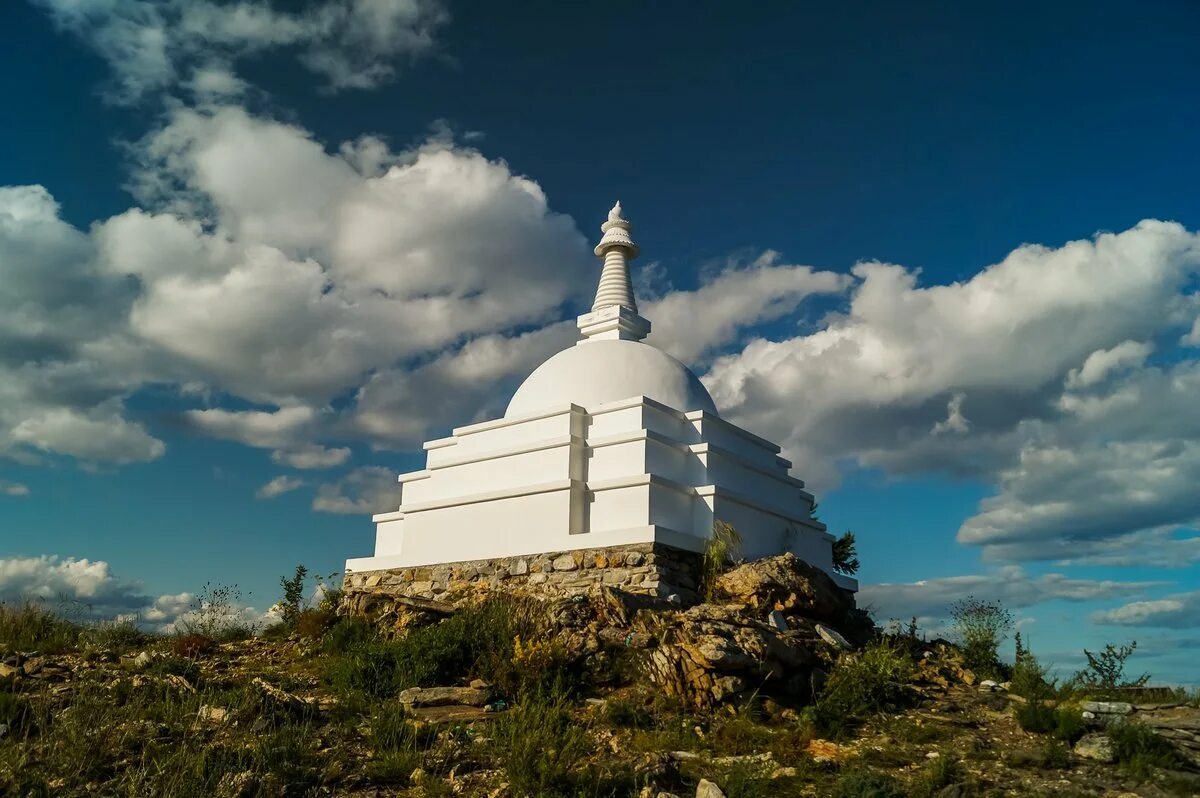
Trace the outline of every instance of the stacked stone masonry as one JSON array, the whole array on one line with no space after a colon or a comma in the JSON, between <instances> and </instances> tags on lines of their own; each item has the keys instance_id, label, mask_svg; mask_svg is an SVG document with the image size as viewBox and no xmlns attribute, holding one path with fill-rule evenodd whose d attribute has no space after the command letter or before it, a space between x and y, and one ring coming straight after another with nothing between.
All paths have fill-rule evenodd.
<instances>
[{"instance_id":1,"label":"stacked stone masonry","mask_svg":"<svg viewBox=\"0 0 1200 798\"><path fill-rule=\"evenodd\" d=\"M681 604L689 605L696 602L701 555L657 543L645 543L619 547L555 552L485 560L347 573L344 580L346 608L352 613L369 603L377 607L382 596L394 596L412 599L439 600L479 587L527 588L545 596L558 596L587 593L600 586L608 586L632 593L663 598L677 596Z\"/></svg>"}]
</instances>

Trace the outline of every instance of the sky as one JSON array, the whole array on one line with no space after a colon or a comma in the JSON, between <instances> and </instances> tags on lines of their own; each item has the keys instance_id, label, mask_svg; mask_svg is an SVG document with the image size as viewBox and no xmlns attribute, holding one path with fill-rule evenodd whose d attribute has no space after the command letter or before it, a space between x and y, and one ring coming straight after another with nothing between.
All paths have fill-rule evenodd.
<instances>
[{"instance_id":1,"label":"sky","mask_svg":"<svg viewBox=\"0 0 1200 798\"><path fill-rule=\"evenodd\" d=\"M573 342L573 318L590 304L599 268L590 251L610 205L620 198L644 254L633 264L640 311L655 324L651 340L695 368L726 418L781 444L833 532L855 531L862 563L860 600L881 620L915 617L930 634L945 630L948 604L969 594L1007 604L1036 652L1065 675L1082 663L1082 649L1137 639L1136 667L1167 683L1195 683L1200 624L1200 167L1197 151L1200 10L1192 2L751 4L468 4L442 0L160 0L16 0L0 10L0 344L0 599L80 600L97 616L129 613L166 628L207 583L237 584L252 616L278 599L278 578L300 563L324 575L373 550L371 513L394 505L394 474L421 466L421 441L500 414L516 386L543 359Z\"/></svg>"}]
</instances>

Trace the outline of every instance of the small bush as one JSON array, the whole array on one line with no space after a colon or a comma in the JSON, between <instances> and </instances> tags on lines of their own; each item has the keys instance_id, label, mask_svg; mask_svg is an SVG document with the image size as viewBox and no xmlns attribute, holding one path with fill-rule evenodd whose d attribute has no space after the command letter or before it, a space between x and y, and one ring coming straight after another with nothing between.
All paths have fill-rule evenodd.
<instances>
[{"instance_id":1,"label":"small bush","mask_svg":"<svg viewBox=\"0 0 1200 798\"><path fill-rule=\"evenodd\" d=\"M123 651L142 646L152 637L140 630L133 619L119 619L115 620L98 622L82 630L78 641L84 645L96 648Z\"/></svg>"},{"instance_id":2,"label":"small bush","mask_svg":"<svg viewBox=\"0 0 1200 798\"><path fill-rule=\"evenodd\" d=\"M1116 646L1106 643L1104 650L1094 653L1085 649L1084 653L1088 663L1087 668L1075 674L1073 681L1078 688L1091 692L1103 692L1126 688L1141 688L1151 679L1149 673L1143 674L1131 680L1125 676L1125 663L1137 648L1136 640L1127 645Z\"/></svg>"},{"instance_id":3,"label":"small bush","mask_svg":"<svg viewBox=\"0 0 1200 798\"><path fill-rule=\"evenodd\" d=\"M999 602L988 602L969 596L951 605L950 614L963 651L964 662L966 666L982 676L1004 678L1004 669L998 657L998 647L1014 624L1012 614Z\"/></svg>"},{"instance_id":4,"label":"small bush","mask_svg":"<svg viewBox=\"0 0 1200 798\"><path fill-rule=\"evenodd\" d=\"M284 598L277 604L284 624L293 627L301 613L305 579L308 572L304 565L297 565L294 574L291 578L280 577L280 584L284 593Z\"/></svg>"},{"instance_id":5,"label":"small bush","mask_svg":"<svg viewBox=\"0 0 1200 798\"><path fill-rule=\"evenodd\" d=\"M0 603L0 648L12 651L26 651L35 650L47 653L57 653L76 647L81 628L37 603L26 602L15 606Z\"/></svg>"},{"instance_id":6,"label":"small bush","mask_svg":"<svg viewBox=\"0 0 1200 798\"><path fill-rule=\"evenodd\" d=\"M961 763L947 756L941 756L929 762L914 778L910 786L909 795L913 798L931 798L944 788L964 781L966 777L966 772Z\"/></svg>"},{"instance_id":7,"label":"small bush","mask_svg":"<svg viewBox=\"0 0 1200 798\"><path fill-rule=\"evenodd\" d=\"M555 796L573 795L582 784L578 770L591 750L593 745L587 730L572 720L569 703L564 693L555 689L538 693L528 693L521 704L496 718L491 728L491 741L496 759L502 763L512 792L518 795Z\"/></svg>"},{"instance_id":8,"label":"small bush","mask_svg":"<svg viewBox=\"0 0 1200 798\"><path fill-rule=\"evenodd\" d=\"M833 567L836 571L848 575L853 575L858 572L860 565L857 555L855 535L852 531L847 531L832 544Z\"/></svg>"},{"instance_id":9,"label":"small bush","mask_svg":"<svg viewBox=\"0 0 1200 798\"><path fill-rule=\"evenodd\" d=\"M339 654L349 651L355 647L378 639L378 630L375 625L364 619L356 617L345 617L338 619L326 632L322 640L322 648L326 653Z\"/></svg>"},{"instance_id":10,"label":"small bush","mask_svg":"<svg viewBox=\"0 0 1200 798\"><path fill-rule=\"evenodd\" d=\"M213 651L216 646L216 642L213 638L203 634L193 632L180 634L173 638L171 642L171 650L176 656L191 659L197 659Z\"/></svg>"},{"instance_id":11,"label":"small bush","mask_svg":"<svg viewBox=\"0 0 1200 798\"><path fill-rule=\"evenodd\" d=\"M391 696L408 687L450 684L472 676L487 678L514 697L527 690L540 688L565 676L570 654L556 641L545 639L547 625L536 622L537 606L509 597L488 600L476 607L464 608L435 625L413 629L396 641L370 639L350 644L332 667L331 680L336 687L363 691L377 697Z\"/></svg>"},{"instance_id":12,"label":"small bush","mask_svg":"<svg viewBox=\"0 0 1200 798\"><path fill-rule=\"evenodd\" d=\"M325 634L337 621L336 615L330 610L309 608L300 611L294 620L294 630L301 637L311 639L318 639L323 638Z\"/></svg>"},{"instance_id":13,"label":"small bush","mask_svg":"<svg viewBox=\"0 0 1200 798\"><path fill-rule=\"evenodd\" d=\"M1048 669L1041 666L1033 652L1025 646L1019 631L1015 636L1015 658L1010 681L1009 691L1028 699L1049 699L1058 693L1055 681L1049 677Z\"/></svg>"},{"instance_id":14,"label":"small bush","mask_svg":"<svg viewBox=\"0 0 1200 798\"><path fill-rule=\"evenodd\" d=\"M1043 701L1035 699L1018 706L1015 713L1017 721L1023 730L1033 733L1044 734L1051 732L1056 728L1058 720L1055 710Z\"/></svg>"},{"instance_id":15,"label":"small bush","mask_svg":"<svg viewBox=\"0 0 1200 798\"><path fill-rule=\"evenodd\" d=\"M1180 756L1169 743L1149 728L1137 722L1119 722L1110 725L1106 731L1112 743L1114 755L1127 771L1137 775L1147 775L1154 768L1178 769L1184 766Z\"/></svg>"},{"instance_id":16,"label":"small bush","mask_svg":"<svg viewBox=\"0 0 1200 798\"><path fill-rule=\"evenodd\" d=\"M8 734L18 737L30 731L33 725L33 711L29 704L22 697L0 689L0 724L8 726Z\"/></svg>"},{"instance_id":17,"label":"small bush","mask_svg":"<svg viewBox=\"0 0 1200 798\"><path fill-rule=\"evenodd\" d=\"M378 751L394 751L413 747L417 737L414 727L402 705L395 702L385 702L377 707L371 718L370 725L370 738L373 745Z\"/></svg>"},{"instance_id":18,"label":"small bush","mask_svg":"<svg viewBox=\"0 0 1200 798\"><path fill-rule=\"evenodd\" d=\"M834 784L830 794L832 798L905 798L906 794L895 780L888 776L864 768L857 768L843 772Z\"/></svg>"},{"instance_id":19,"label":"small bush","mask_svg":"<svg viewBox=\"0 0 1200 798\"><path fill-rule=\"evenodd\" d=\"M1064 769L1070 766L1071 761L1070 748L1060 740L1050 740L1046 742L1041 751L1043 767L1050 769Z\"/></svg>"},{"instance_id":20,"label":"small bush","mask_svg":"<svg viewBox=\"0 0 1200 798\"><path fill-rule=\"evenodd\" d=\"M871 643L859 653L841 655L812 709L817 726L826 733L839 736L843 734L856 723L877 712L905 704L912 697L908 685L915 667L913 661L903 646L882 638Z\"/></svg>"},{"instance_id":21,"label":"small bush","mask_svg":"<svg viewBox=\"0 0 1200 798\"><path fill-rule=\"evenodd\" d=\"M600 711L600 718L607 725L620 728L648 729L654 726L655 719L653 714L645 705L628 700L617 698L609 698Z\"/></svg>"},{"instance_id":22,"label":"small bush","mask_svg":"<svg viewBox=\"0 0 1200 798\"><path fill-rule=\"evenodd\" d=\"M721 521L716 521L713 526L712 535L706 542L702 557L699 592L706 601L711 601L714 597L715 584L718 577L725 571L728 566L738 560L742 540L740 535L733 526Z\"/></svg>"},{"instance_id":23,"label":"small bush","mask_svg":"<svg viewBox=\"0 0 1200 798\"><path fill-rule=\"evenodd\" d=\"M1056 711L1056 723L1053 733L1056 738L1072 744L1084 735L1086 728L1081 712L1077 707L1061 706Z\"/></svg>"}]
</instances>

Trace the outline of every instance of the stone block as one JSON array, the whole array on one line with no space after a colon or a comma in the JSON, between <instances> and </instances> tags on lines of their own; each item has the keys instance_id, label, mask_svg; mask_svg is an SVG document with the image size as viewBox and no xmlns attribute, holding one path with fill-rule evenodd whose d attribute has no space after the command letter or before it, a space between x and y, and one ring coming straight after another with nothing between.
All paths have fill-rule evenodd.
<instances>
[{"instance_id":1,"label":"stone block","mask_svg":"<svg viewBox=\"0 0 1200 798\"><path fill-rule=\"evenodd\" d=\"M555 558L552 564L555 571L572 571L578 569L578 564L575 559L571 554L564 554Z\"/></svg>"}]
</instances>

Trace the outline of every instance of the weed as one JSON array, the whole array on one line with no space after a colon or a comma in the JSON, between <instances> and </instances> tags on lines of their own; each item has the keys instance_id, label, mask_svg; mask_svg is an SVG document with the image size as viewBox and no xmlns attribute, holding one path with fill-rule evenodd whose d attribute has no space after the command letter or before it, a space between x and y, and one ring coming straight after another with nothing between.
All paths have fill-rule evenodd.
<instances>
[{"instance_id":1,"label":"weed","mask_svg":"<svg viewBox=\"0 0 1200 798\"><path fill-rule=\"evenodd\" d=\"M713 601L716 581L729 565L738 560L742 539L734 527L722 521L716 521L713 526L712 534L706 542L702 557L699 592L706 601Z\"/></svg>"},{"instance_id":2,"label":"weed","mask_svg":"<svg viewBox=\"0 0 1200 798\"><path fill-rule=\"evenodd\" d=\"M304 565L297 565L294 574L291 578L280 577L280 584L284 593L284 599L277 605L282 616L283 623L288 626L294 626L301 612L301 603L303 598L304 584L308 571Z\"/></svg>"},{"instance_id":3,"label":"weed","mask_svg":"<svg viewBox=\"0 0 1200 798\"><path fill-rule=\"evenodd\" d=\"M294 621L294 630L301 638L320 639L337 623L337 615L331 610L315 608L300 610Z\"/></svg>"},{"instance_id":4,"label":"weed","mask_svg":"<svg viewBox=\"0 0 1200 798\"><path fill-rule=\"evenodd\" d=\"M33 729L33 712L27 701L20 696L0 689L0 724L7 726L7 733L15 737L27 734Z\"/></svg>"},{"instance_id":5,"label":"weed","mask_svg":"<svg viewBox=\"0 0 1200 798\"><path fill-rule=\"evenodd\" d=\"M176 635L171 642L171 650L176 656L191 659L196 659L212 652L216 647L216 641L207 635L193 632Z\"/></svg>"},{"instance_id":6,"label":"weed","mask_svg":"<svg viewBox=\"0 0 1200 798\"><path fill-rule=\"evenodd\" d=\"M98 649L108 649L116 651L125 651L142 646L152 638L140 629L132 618L126 618L98 622L79 631L79 644Z\"/></svg>"},{"instance_id":7,"label":"weed","mask_svg":"<svg viewBox=\"0 0 1200 798\"><path fill-rule=\"evenodd\" d=\"M1152 730L1142 724L1134 722L1119 722L1108 726L1107 733L1112 743L1114 755L1119 763L1132 775L1147 776L1153 768L1180 769L1183 764L1179 755L1170 744Z\"/></svg>"},{"instance_id":8,"label":"weed","mask_svg":"<svg viewBox=\"0 0 1200 798\"><path fill-rule=\"evenodd\" d=\"M864 768L855 768L843 772L834 784L830 794L832 798L905 798L905 793L893 778Z\"/></svg>"},{"instance_id":9,"label":"weed","mask_svg":"<svg viewBox=\"0 0 1200 798\"><path fill-rule=\"evenodd\" d=\"M1106 643L1104 650L1094 653L1085 649L1084 653L1089 666L1075 674L1073 681L1078 688L1091 692L1103 692L1126 688L1139 688L1145 686L1151 676L1147 673L1130 680L1125 675L1125 663L1137 648L1136 640L1127 645L1116 646Z\"/></svg>"},{"instance_id":10,"label":"weed","mask_svg":"<svg viewBox=\"0 0 1200 798\"><path fill-rule=\"evenodd\" d=\"M502 762L512 792L519 795L562 796L574 794L579 783L578 769L592 748L591 740L585 728L572 721L568 699L562 691L547 690L528 693L520 705L498 717L493 723L491 740L496 758Z\"/></svg>"},{"instance_id":11,"label":"weed","mask_svg":"<svg viewBox=\"0 0 1200 798\"><path fill-rule=\"evenodd\" d=\"M364 619L356 617L344 617L337 620L326 632L322 640L321 647L326 653L335 654L341 654L351 650L355 647L377 639L378 631L375 625Z\"/></svg>"},{"instance_id":12,"label":"weed","mask_svg":"<svg viewBox=\"0 0 1200 798\"><path fill-rule=\"evenodd\" d=\"M963 782L966 777L966 772L960 762L948 756L941 756L931 761L915 776L910 785L909 795L913 798L930 798L946 787Z\"/></svg>"},{"instance_id":13,"label":"weed","mask_svg":"<svg viewBox=\"0 0 1200 798\"><path fill-rule=\"evenodd\" d=\"M448 684L468 676L484 676L515 697L564 677L568 654L559 642L541 639L545 628L530 622L532 609L521 601L513 599L494 599L472 608L466 608L436 624L411 630L403 637L394 641L371 639L349 644L344 655L335 662L330 674L331 682L340 689L359 690L378 697L387 697L409 687Z\"/></svg>"},{"instance_id":14,"label":"weed","mask_svg":"<svg viewBox=\"0 0 1200 798\"><path fill-rule=\"evenodd\" d=\"M1016 708L1015 716L1018 723L1024 731L1040 734L1045 734L1055 730L1057 723L1057 715L1054 709L1043 701L1035 699L1020 705Z\"/></svg>"},{"instance_id":15,"label":"weed","mask_svg":"<svg viewBox=\"0 0 1200 798\"><path fill-rule=\"evenodd\" d=\"M1043 766L1050 769L1064 769L1069 767L1071 760L1069 747L1060 740L1050 740L1046 742L1041 751Z\"/></svg>"},{"instance_id":16,"label":"weed","mask_svg":"<svg viewBox=\"0 0 1200 798\"><path fill-rule=\"evenodd\" d=\"M813 708L814 721L822 731L835 736L843 735L856 723L881 710L906 704L912 694L907 687L915 666L902 645L881 639L873 642L857 654L844 654L839 658Z\"/></svg>"},{"instance_id":17,"label":"weed","mask_svg":"<svg viewBox=\"0 0 1200 798\"><path fill-rule=\"evenodd\" d=\"M644 704L618 698L609 698L600 711L600 719L607 725L620 728L628 728L647 729L653 727L655 719L652 713Z\"/></svg>"},{"instance_id":18,"label":"weed","mask_svg":"<svg viewBox=\"0 0 1200 798\"><path fill-rule=\"evenodd\" d=\"M962 646L964 662L967 667L984 676L1004 678L1004 669L998 655L998 647L1014 624L1012 614L999 602L984 601L973 596L969 596L950 605L950 613L958 637Z\"/></svg>"},{"instance_id":19,"label":"weed","mask_svg":"<svg viewBox=\"0 0 1200 798\"><path fill-rule=\"evenodd\" d=\"M855 575L861 565L857 556L855 534L851 531L847 531L833 543L833 566L836 571L848 575Z\"/></svg>"},{"instance_id":20,"label":"weed","mask_svg":"<svg viewBox=\"0 0 1200 798\"><path fill-rule=\"evenodd\" d=\"M35 650L47 653L56 653L75 648L81 627L66 620L56 613L46 609L41 604L30 601L14 606L0 603L0 648L12 651L26 651Z\"/></svg>"}]
</instances>

